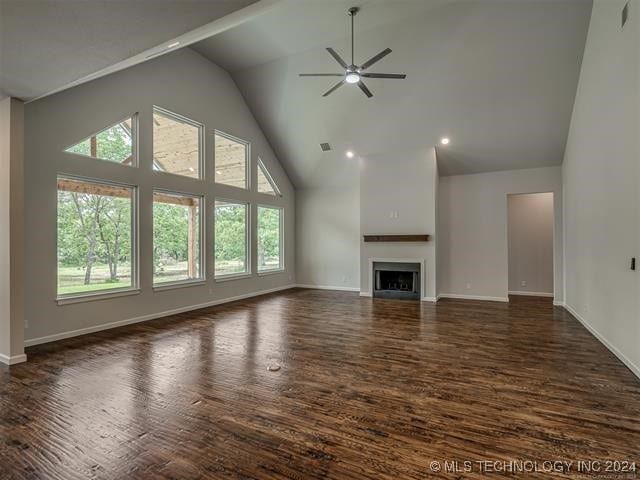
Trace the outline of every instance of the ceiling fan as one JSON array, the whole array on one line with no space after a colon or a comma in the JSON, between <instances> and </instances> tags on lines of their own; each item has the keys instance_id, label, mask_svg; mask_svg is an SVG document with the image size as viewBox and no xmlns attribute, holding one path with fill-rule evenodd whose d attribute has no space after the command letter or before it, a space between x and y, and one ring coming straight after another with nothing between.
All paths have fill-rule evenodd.
<instances>
[{"instance_id":1,"label":"ceiling fan","mask_svg":"<svg viewBox=\"0 0 640 480\"><path fill-rule=\"evenodd\" d=\"M336 84L322 96L325 97L332 93L345 83L353 84L357 84L366 96L370 98L374 96L364 83L362 78L406 79L406 74L394 74L372 73L365 72L368 68L393 51L387 48L376 55L361 65L355 65L354 56L354 18L360 8L353 7L348 10L348 14L351 18L351 65L348 65L336 51L330 47L326 49L337 62L345 69L345 73L301 73L300 76L305 77L343 77L341 81Z\"/></svg>"}]
</instances>

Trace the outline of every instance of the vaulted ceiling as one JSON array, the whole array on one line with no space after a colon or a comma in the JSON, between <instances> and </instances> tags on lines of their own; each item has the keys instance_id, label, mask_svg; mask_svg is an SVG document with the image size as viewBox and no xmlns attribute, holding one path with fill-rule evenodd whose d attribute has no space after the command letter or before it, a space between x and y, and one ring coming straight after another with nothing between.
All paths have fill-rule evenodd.
<instances>
[{"instance_id":1,"label":"vaulted ceiling","mask_svg":"<svg viewBox=\"0 0 640 480\"><path fill-rule=\"evenodd\" d=\"M258 0L217 0L213 1L191 0L147 0L125 1L103 0L0 0L0 97L9 96L29 100L51 92L93 73L122 61L256 2Z\"/></svg>"},{"instance_id":2,"label":"vaulted ceiling","mask_svg":"<svg viewBox=\"0 0 640 480\"><path fill-rule=\"evenodd\" d=\"M394 51L370 69L374 71L407 74L407 80L366 80L375 97L367 99L358 88L347 84L325 99L321 95L335 83L335 79L298 77L299 72L340 72L340 67L323 48L332 46L346 58L350 47L346 10L353 3L342 0L286 0L268 12L230 30L194 45L194 49L230 71L296 187L335 185L355 180L345 173L353 171L343 153L350 148L360 157L384 155L401 167L403 153L434 147L442 136L451 137L451 145L437 148L439 166L443 175L556 165L562 162L591 8L591 0L364 0L357 3L363 8L356 18L356 63L361 63L387 47ZM323 154L318 144L328 141L335 150Z\"/></svg>"}]
</instances>

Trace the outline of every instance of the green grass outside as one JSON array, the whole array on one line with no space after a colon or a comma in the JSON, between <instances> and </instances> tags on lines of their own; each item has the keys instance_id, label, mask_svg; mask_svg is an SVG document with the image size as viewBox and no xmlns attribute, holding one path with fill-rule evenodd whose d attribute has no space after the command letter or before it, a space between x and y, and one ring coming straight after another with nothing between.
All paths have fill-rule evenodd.
<instances>
[{"instance_id":1,"label":"green grass outside","mask_svg":"<svg viewBox=\"0 0 640 480\"><path fill-rule=\"evenodd\" d=\"M83 267L73 266L58 266L58 295L63 295L104 291L131 287L131 274L129 265L119 265L118 270L119 281L115 282L108 281L110 277L108 265L97 264L92 267L91 284L84 285L84 277L85 271ZM179 262L171 265L163 265L154 276L154 283L159 284L177 281L188 280L187 262ZM237 260L223 262L221 261L216 262L216 275L221 275L237 273L244 271L244 262ZM277 268L279 264L278 260L269 258L265 262L265 267Z\"/></svg>"}]
</instances>

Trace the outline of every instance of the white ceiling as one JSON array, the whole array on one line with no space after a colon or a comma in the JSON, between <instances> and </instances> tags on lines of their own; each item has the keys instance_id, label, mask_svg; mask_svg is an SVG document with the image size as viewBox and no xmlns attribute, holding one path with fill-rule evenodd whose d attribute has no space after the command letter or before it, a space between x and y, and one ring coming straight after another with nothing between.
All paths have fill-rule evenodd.
<instances>
[{"instance_id":1,"label":"white ceiling","mask_svg":"<svg viewBox=\"0 0 640 480\"><path fill-rule=\"evenodd\" d=\"M49 93L81 78L117 63L256 2L256 0L66 0L0 0L0 97L8 95L27 100Z\"/></svg>"},{"instance_id":2,"label":"white ceiling","mask_svg":"<svg viewBox=\"0 0 640 480\"><path fill-rule=\"evenodd\" d=\"M233 73L234 78L296 186L305 187L349 182L345 149L354 149L364 160L369 155L384 155L401 166L403 152L433 147L443 135L451 137L451 145L438 149L439 166L445 175L555 165L562 161L591 8L591 0L361 0L362 11L356 18L356 63L360 63L389 46L394 52L369 70L386 73L407 73L407 80L366 80L375 97L368 100L356 86L344 86L325 99L321 96L337 79L297 77L300 72L340 72L340 68L323 48L331 45L346 58L349 49L347 8L352 3L342 0L288 0L267 13L192 47ZM336 151L322 154L319 142L330 142Z\"/></svg>"}]
</instances>

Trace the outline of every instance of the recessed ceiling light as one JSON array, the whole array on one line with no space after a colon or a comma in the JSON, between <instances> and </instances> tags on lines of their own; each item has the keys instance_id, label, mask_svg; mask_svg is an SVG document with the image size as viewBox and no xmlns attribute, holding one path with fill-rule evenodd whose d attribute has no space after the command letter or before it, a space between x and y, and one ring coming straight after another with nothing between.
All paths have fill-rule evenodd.
<instances>
[{"instance_id":1,"label":"recessed ceiling light","mask_svg":"<svg viewBox=\"0 0 640 480\"><path fill-rule=\"evenodd\" d=\"M216 170L216 174L219 175L221 175L221 171L220 170Z\"/></svg>"},{"instance_id":2,"label":"recessed ceiling light","mask_svg":"<svg viewBox=\"0 0 640 480\"><path fill-rule=\"evenodd\" d=\"M443 145L448 145L450 143L450 139L446 137L445 137L441 139L440 142Z\"/></svg>"},{"instance_id":3,"label":"recessed ceiling light","mask_svg":"<svg viewBox=\"0 0 640 480\"><path fill-rule=\"evenodd\" d=\"M354 156L354 152L349 150L349 151L346 152L347 159L348 158L353 158Z\"/></svg>"},{"instance_id":4,"label":"recessed ceiling light","mask_svg":"<svg viewBox=\"0 0 640 480\"><path fill-rule=\"evenodd\" d=\"M190 167L187 169L191 172L193 172L196 170L192 167Z\"/></svg>"},{"instance_id":5,"label":"recessed ceiling light","mask_svg":"<svg viewBox=\"0 0 640 480\"><path fill-rule=\"evenodd\" d=\"M345 81L350 84L354 84L359 82L361 77L358 73L354 72L350 72L349 74L348 72L345 78Z\"/></svg>"},{"instance_id":6,"label":"recessed ceiling light","mask_svg":"<svg viewBox=\"0 0 640 480\"><path fill-rule=\"evenodd\" d=\"M168 49L174 48L180 45L180 43L181 42L177 41L175 42L174 42L168 45L167 46Z\"/></svg>"}]
</instances>

